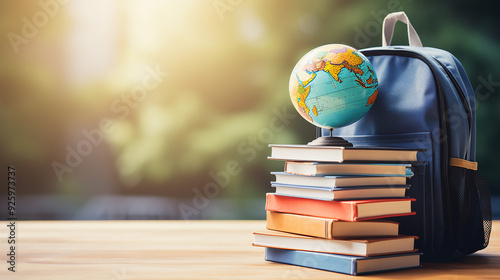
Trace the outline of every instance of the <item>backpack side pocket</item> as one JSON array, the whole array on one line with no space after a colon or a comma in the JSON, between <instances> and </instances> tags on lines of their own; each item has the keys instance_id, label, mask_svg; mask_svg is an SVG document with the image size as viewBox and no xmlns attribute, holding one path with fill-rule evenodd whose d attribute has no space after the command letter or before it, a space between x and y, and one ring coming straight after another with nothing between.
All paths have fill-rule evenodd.
<instances>
[{"instance_id":1,"label":"backpack side pocket","mask_svg":"<svg viewBox=\"0 0 500 280\"><path fill-rule=\"evenodd\" d=\"M449 186L451 199L454 203L451 205L455 247L459 253L466 255L485 248L488 244L491 231L492 223L491 196L486 181L477 173L477 163L457 158L450 158L449 175Z\"/></svg>"}]
</instances>

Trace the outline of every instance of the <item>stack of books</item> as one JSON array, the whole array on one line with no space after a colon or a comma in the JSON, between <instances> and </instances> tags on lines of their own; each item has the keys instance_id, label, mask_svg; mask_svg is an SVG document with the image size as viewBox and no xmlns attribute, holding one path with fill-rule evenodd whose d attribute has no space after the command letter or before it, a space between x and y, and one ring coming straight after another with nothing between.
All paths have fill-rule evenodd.
<instances>
[{"instance_id":1,"label":"stack of books","mask_svg":"<svg viewBox=\"0 0 500 280\"><path fill-rule=\"evenodd\" d=\"M284 172L272 172L277 179L270 184L276 189L275 193L268 193L266 198L267 230L255 232L253 245L265 247L265 260L355 275L374 272L416 267L420 267L420 255L414 246L416 236L398 235L399 223L381 219L415 214L411 209L412 198L405 197L406 189L410 187L405 180L412 176L411 163L417 160L417 150L379 148L353 148L297 145L270 145L272 149L271 160L285 160Z\"/></svg>"}]
</instances>

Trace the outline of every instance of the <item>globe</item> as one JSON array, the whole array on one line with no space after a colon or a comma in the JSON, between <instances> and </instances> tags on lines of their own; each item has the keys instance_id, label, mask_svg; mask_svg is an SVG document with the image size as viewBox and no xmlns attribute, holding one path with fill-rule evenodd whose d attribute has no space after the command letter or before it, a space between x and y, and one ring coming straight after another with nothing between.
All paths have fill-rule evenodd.
<instances>
[{"instance_id":1,"label":"globe","mask_svg":"<svg viewBox=\"0 0 500 280\"><path fill-rule=\"evenodd\" d=\"M365 115L370 109L375 101L378 93L378 79L369 60L354 48L339 44L329 44L313 49L301 58L293 70L290 79L289 90L292 103L301 116L314 125L325 128L332 129L346 126L355 122Z\"/></svg>"}]
</instances>

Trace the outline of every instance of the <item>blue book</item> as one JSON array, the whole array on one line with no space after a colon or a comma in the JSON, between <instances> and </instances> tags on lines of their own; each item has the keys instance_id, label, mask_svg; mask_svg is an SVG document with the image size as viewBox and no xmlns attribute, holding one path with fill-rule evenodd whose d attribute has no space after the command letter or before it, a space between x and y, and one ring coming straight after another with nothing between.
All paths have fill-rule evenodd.
<instances>
[{"instance_id":1,"label":"blue book","mask_svg":"<svg viewBox=\"0 0 500 280\"><path fill-rule=\"evenodd\" d=\"M420 257L421 253L412 253L371 257L363 257L323 253L272 248L265 248L265 260L323 270L353 275L357 275L378 272L420 267Z\"/></svg>"}]
</instances>

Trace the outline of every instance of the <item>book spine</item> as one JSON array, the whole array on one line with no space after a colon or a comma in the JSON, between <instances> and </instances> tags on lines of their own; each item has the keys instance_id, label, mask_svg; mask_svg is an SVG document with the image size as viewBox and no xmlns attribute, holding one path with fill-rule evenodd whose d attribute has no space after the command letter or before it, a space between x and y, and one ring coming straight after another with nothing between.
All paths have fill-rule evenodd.
<instances>
[{"instance_id":1,"label":"book spine","mask_svg":"<svg viewBox=\"0 0 500 280\"><path fill-rule=\"evenodd\" d=\"M312 216L330 219L336 219L348 221L354 221L355 217L353 213L351 204L338 201L326 201L302 198L294 197L280 196L269 193L266 196L266 210L269 211L289 213L303 215Z\"/></svg>"},{"instance_id":2,"label":"book spine","mask_svg":"<svg viewBox=\"0 0 500 280\"><path fill-rule=\"evenodd\" d=\"M334 224L333 220L329 220L327 223L327 228L325 230L325 234L326 234L328 239L333 239L333 224Z\"/></svg>"},{"instance_id":3,"label":"book spine","mask_svg":"<svg viewBox=\"0 0 500 280\"><path fill-rule=\"evenodd\" d=\"M351 259L351 275L357 276L358 275L357 270L357 259L353 259L355 258Z\"/></svg>"},{"instance_id":4,"label":"book spine","mask_svg":"<svg viewBox=\"0 0 500 280\"><path fill-rule=\"evenodd\" d=\"M352 215L352 221L357 221L358 219L357 220L358 214L358 209L357 204L352 203L351 205L350 203Z\"/></svg>"}]
</instances>

